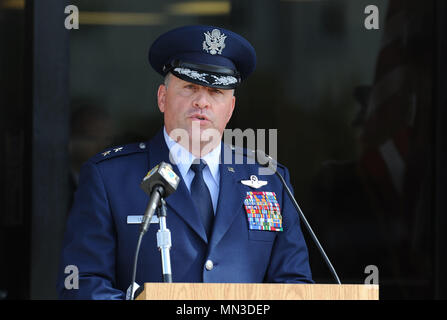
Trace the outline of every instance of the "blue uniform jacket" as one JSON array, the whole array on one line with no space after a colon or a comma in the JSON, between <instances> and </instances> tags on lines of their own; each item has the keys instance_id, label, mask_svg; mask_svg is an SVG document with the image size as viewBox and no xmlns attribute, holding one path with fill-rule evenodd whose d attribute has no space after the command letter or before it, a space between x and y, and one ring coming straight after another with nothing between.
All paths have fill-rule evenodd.
<instances>
[{"instance_id":1,"label":"blue uniform jacket","mask_svg":"<svg viewBox=\"0 0 447 320\"><path fill-rule=\"evenodd\" d=\"M244 159L244 164L220 164L220 194L211 239L207 239L204 228L185 184L181 181L176 192L166 198L167 206L167 227L171 231L172 247L170 252L173 282L226 282L251 283L274 282L312 282L307 249L300 226L299 217L276 175L258 175L259 164L250 164ZM71 299L124 299L126 290L131 283L133 263L140 225L127 223L127 217L133 215L143 215L149 200L149 196L139 187L142 179L150 169L163 161L169 162L169 153L162 130L146 144L133 144L108 150L92 158L83 165L72 209L68 218L61 258L57 287L60 298ZM245 197L249 191L274 191L281 209L283 232L250 230L244 204ZM136 281L140 286L145 282L162 282L161 256L157 247L156 234L160 226L152 223L142 242L139 256ZM79 288L65 289L66 268L70 265L76 266L79 272ZM249 180L251 175L256 175L261 180L267 180L268 184L258 189L254 189L241 183L240 180ZM278 164L278 170L290 186L288 170ZM205 267L206 260L211 260L215 266L209 272ZM180 176L177 167L173 165L174 170ZM230 148L223 143L221 148Z\"/></svg>"}]
</instances>

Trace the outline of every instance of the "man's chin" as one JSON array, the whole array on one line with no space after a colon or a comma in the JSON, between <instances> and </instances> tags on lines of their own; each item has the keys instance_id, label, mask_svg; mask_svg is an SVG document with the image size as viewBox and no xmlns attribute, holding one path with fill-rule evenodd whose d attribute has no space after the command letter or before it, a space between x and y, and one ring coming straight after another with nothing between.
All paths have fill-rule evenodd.
<instances>
[{"instance_id":1,"label":"man's chin","mask_svg":"<svg viewBox=\"0 0 447 320\"><path fill-rule=\"evenodd\" d=\"M171 131L170 134L171 138L182 145L186 148L192 150L194 154L198 154L202 149L202 153L207 150L210 151L216 147L220 142L222 135L220 131L215 128L211 126L203 126L197 123L193 122L191 127L186 129L182 128L177 128Z\"/></svg>"}]
</instances>

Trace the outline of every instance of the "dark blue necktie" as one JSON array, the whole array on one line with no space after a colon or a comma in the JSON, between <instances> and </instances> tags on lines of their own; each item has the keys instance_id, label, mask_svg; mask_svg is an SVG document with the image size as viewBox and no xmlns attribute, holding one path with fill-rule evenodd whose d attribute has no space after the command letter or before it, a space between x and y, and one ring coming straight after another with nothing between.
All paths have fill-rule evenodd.
<instances>
[{"instance_id":1,"label":"dark blue necktie","mask_svg":"<svg viewBox=\"0 0 447 320\"><path fill-rule=\"evenodd\" d=\"M204 224L208 239L210 238L214 217L214 213L211 196L208 188L204 180L203 175L203 169L207 166L201 159L199 163L193 163L191 166L191 170L193 170L195 174L191 184L191 196L193 201L200 213L202 220Z\"/></svg>"}]
</instances>

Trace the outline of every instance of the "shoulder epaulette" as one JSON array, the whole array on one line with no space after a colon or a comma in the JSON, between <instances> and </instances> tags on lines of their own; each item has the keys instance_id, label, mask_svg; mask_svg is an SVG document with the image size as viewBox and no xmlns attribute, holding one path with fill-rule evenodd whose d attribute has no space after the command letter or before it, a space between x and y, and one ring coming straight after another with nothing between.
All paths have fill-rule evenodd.
<instances>
[{"instance_id":1,"label":"shoulder epaulette","mask_svg":"<svg viewBox=\"0 0 447 320\"><path fill-rule=\"evenodd\" d=\"M106 160L135 153L139 153L147 151L147 144L143 142L139 143L134 143L121 146L117 146L108 148L92 157L90 160L96 163Z\"/></svg>"}]
</instances>

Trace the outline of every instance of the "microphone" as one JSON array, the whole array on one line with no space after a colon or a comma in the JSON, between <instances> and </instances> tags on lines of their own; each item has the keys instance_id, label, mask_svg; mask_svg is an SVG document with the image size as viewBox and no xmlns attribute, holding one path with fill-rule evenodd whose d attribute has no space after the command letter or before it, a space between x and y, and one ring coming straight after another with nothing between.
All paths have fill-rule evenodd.
<instances>
[{"instance_id":1,"label":"microphone","mask_svg":"<svg viewBox=\"0 0 447 320\"><path fill-rule=\"evenodd\" d=\"M301 221L302 221L317 247L325 262L334 278L338 284L341 284L340 280L327 255L321 245L311 227L304 215L301 209L288 186L286 182L282 176L276 169L277 165L273 166L271 163L275 160L269 156L267 156L264 152L260 150L256 150L256 161L262 166L268 168L274 172L279 178L293 204L295 208L299 214Z\"/></svg>"},{"instance_id":2,"label":"microphone","mask_svg":"<svg viewBox=\"0 0 447 320\"><path fill-rule=\"evenodd\" d=\"M162 161L160 164L151 169L143 179L140 186L150 197L150 200L145 212L143 218L140 228L140 232L138 240L133 265L132 282L128 290L128 295L130 300L134 300L134 288L139 250L141 245L142 239L149 227L150 222L155 211L159 205L162 198L165 198L177 190L180 179L173 170L171 165Z\"/></svg>"},{"instance_id":3,"label":"microphone","mask_svg":"<svg viewBox=\"0 0 447 320\"><path fill-rule=\"evenodd\" d=\"M148 229L150 222L155 211L159 204L162 197L167 198L171 193L175 192L180 181L180 179L173 170L171 165L161 161L161 163L150 170L141 183L140 187L151 197L142 221L140 232L145 233Z\"/></svg>"}]
</instances>

